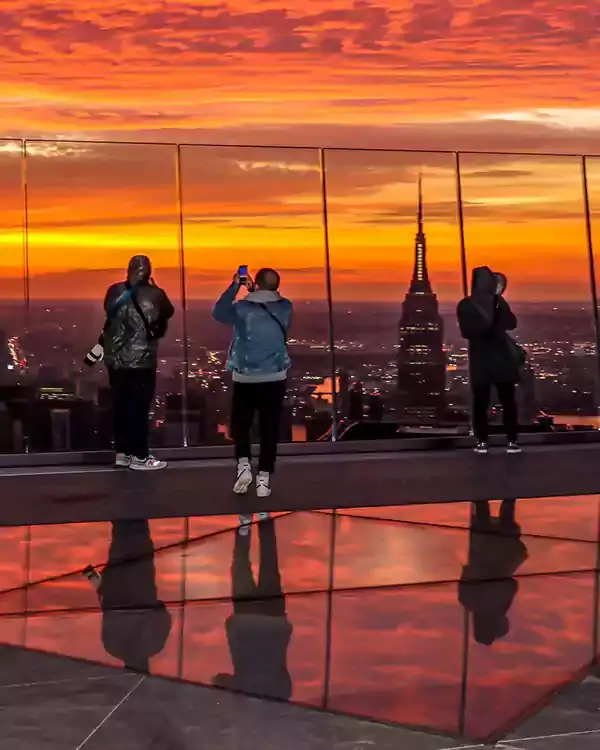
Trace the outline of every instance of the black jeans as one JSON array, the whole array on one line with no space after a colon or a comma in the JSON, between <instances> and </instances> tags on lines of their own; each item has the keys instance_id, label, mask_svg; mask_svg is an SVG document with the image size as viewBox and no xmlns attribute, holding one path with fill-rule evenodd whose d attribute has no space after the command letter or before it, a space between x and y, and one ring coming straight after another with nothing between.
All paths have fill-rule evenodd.
<instances>
[{"instance_id":1,"label":"black jeans","mask_svg":"<svg viewBox=\"0 0 600 750\"><path fill-rule=\"evenodd\" d=\"M488 426L488 414L491 398L492 384L485 384L473 388L473 425L475 434L479 442L487 442L489 433ZM504 428L509 441L513 442L517 440L518 434L518 424L516 398L516 386L512 383L499 383L495 385L502 408Z\"/></svg>"},{"instance_id":2,"label":"black jeans","mask_svg":"<svg viewBox=\"0 0 600 750\"><path fill-rule=\"evenodd\" d=\"M114 424L114 432L115 448L117 452L131 455L143 460L149 456L148 440L149 426L148 422L150 406L154 395L156 382L156 371L152 369L119 369L109 368L109 378L113 396Z\"/></svg>"},{"instance_id":3,"label":"black jeans","mask_svg":"<svg viewBox=\"0 0 600 750\"><path fill-rule=\"evenodd\" d=\"M260 442L259 471L273 473L275 466L281 414L286 391L286 381L281 381L257 383L233 382L233 397L231 421L231 434L234 441L237 458L251 458L251 431L255 414L258 413Z\"/></svg>"}]
</instances>

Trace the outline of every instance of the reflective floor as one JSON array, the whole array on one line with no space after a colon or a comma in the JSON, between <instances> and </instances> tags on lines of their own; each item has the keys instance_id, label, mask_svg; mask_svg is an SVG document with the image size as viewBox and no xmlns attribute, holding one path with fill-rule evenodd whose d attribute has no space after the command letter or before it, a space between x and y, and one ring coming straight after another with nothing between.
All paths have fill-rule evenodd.
<instances>
[{"instance_id":1,"label":"reflective floor","mask_svg":"<svg viewBox=\"0 0 600 750\"><path fill-rule=\"evenodd\" d=\"M598 559L600 495L496 502L474 506L467 503L282 514L240 530L237 516L0 528L0 642L8 644L363 717L480 740L509 732L523 717L543 706L555 689L580 677L598 654Z\"/></svg>"}]
</instances>

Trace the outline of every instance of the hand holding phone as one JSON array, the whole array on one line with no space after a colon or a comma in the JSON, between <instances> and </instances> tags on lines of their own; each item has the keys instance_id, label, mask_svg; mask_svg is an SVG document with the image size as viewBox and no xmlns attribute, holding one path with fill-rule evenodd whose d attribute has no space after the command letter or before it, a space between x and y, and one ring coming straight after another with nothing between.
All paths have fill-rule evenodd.
<instances>
[{"instance_id":1,"label":"hand holding phone","mask_svg":"<svg viewBox=\"0 0 600 750\"><path fill-rule=\"evenodd\" d=\"M248 265L240 265L237 273L239 282L243 286L247 286L249 281L248 269Z\"/></svg>"}]
</instances>

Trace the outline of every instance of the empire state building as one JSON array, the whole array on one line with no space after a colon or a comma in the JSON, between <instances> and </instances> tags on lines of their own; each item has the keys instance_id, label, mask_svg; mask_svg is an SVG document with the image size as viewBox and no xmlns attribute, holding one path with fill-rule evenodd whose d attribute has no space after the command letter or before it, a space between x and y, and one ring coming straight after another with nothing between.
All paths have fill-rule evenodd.
<instances>
[{"instance_id":1,"label":"empire state building","mask_svg":"<svg viewBox=\"0 0 600 750\"><path fill-rule=\"evenodd\" d=\"M418 194L417 231L415 241L415 255L413 276L404 300L399 326L398 369L398 383L400 414L401 421L414 425L435 423L443 420L445 409L445 380L446 360L443 348L443 321L440 315L437 297L432 289L428 274L425 234L423 230L423 211L421 178L419 176Z\"/></svg>"}]
</instances>

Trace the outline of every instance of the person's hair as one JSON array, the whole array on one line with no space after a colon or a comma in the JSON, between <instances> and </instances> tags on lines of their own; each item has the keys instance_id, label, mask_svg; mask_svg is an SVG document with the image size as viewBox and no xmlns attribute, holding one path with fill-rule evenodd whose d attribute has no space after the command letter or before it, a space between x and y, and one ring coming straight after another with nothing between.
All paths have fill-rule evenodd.
<instances>
[{"instance_id":1,"label":"person's hair","mask_svg":"<svg viewBox=\"0 0 600 750\"><path fill-rule=\"evenodd\" d=\"M280 281L280 276L278 272L270 268L262 268L257 273L255 281L257 288L272 291L276 291L279 289Z\"/></svg>"}]
</instances>

